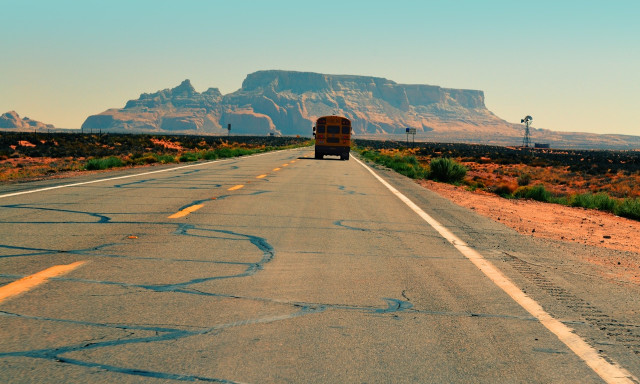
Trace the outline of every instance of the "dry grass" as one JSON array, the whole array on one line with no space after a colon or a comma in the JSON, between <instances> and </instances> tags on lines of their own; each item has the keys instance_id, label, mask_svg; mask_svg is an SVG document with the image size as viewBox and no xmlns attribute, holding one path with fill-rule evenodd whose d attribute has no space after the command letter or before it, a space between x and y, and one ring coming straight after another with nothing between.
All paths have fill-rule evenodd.
<instances>
[{"instance_id":1,"label":"dry grass","mask_svg":"<svg viewBox=\"0 0 640 384\"><path fill-rule=\"evenodd\" d=\"M467 184L480 183L490 190L501 185L509 186L514 191L518 186L518 180L521 175L525 174L529 175L529 185L541 184L555 195L567 195L587 193L597 193L604 192L615 198L635 198L640 197L640 173L631 174L620 171L615 174L591 175L587 173L571 172L568 166L549 166L543 167L520 164L506 165L501 165L489 163L461 162L470 169L466 180Z\"/></svg>"},{"instance_id":2,"label":"dry grass","mask_svg":"<svg viewBox=\"0 0 640 384\"><path fill-rule=\"evenodd\" d=\"M283 148L309 145L310 141L306 139L283 137L260 137L242 136L236 137L192 136L182 135L170 136L164 135L104 134L61 133L39 134L8 132L0 132L0 182L8 182L23 181L60 176L72 171L103 169L121 166L141 166L157 163L167 163L234 156Z\"/></svg>"},{"instance_id":3,"label":"dry grass","mask_svg":"<svg viewBox=\"0 0 640 384\"><path fill-rule=\"evenodd\" d=\"M450 158L463 166L468 170L465 177L458 183L473 191L480 190L508 198L531 199L576 207L593 208L640 221L640 153L632 151L594 151L538 150L477 145L436 143L421 143L418 147L409 149L396 142L376 142L359 140L358 145L370 152L400 158L404 157L415 159L428 171L415 173L432 174L428 167L435 158Z\"/></svg>"}]
</instances>

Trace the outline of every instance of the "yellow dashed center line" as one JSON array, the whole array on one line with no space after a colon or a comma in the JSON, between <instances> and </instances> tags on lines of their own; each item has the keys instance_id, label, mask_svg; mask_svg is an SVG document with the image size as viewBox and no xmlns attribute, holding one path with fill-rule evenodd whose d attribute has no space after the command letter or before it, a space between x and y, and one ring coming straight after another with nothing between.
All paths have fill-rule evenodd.
<instances>
[{"instance_id":1,"label":"yellow dashed center line","mask_svg":"<svg viewBox=\"0 0 640 384\"><path fill-rule=\"evenodd\" d=\"M240 189L244 187L244 185L238 185L234 186L228 189L228 191L232 191Z\"/></svg>"},{"instance_id":2,"label":"yellow dashed center line","mask_svg":"<svg viewBox=\"0 0 640 384\"><path fill-rule=\"evenodd\" d=\"M290 164L283 164L282 167L285 167L289 165Z\"/></svg>"},{"instance_id":3,"label":"yellow dashed center line","mask_svg":"<svg viewBox=\"0 0 640 384\"><path fill-rule=\"evenodd\" d=\"M273 169L273 171L278 171L282 169L280 168L277 168Z\"/></svg>"},{"instance_id":4,"label":"yellow dashed center line","mask_svg":"<svg viewBox=\"0 0 640 384\"><path fill-rule=\"evenodd\" d=\"M186 208L174 214L169 216L170 219L183 217L203 207L205 205L199 204L195 205L193 205Z\"/></svg>"},{"instance_id":5,"label":"yellow dashed center line","mask_svg":"<svg viewBox=\"0 0 640 384\"><path fill-rule=\"evenodd\" d=\"M42 271L15 281L0 288L0 303L14 296L32 289L45 282L50 278L62 275L71 271L83 265L86 261L80 261L65 265L57 265Z\"/></svg>"},{"instance_id":6,"label":"yellow dashed center line","mask_svg":"<svg viewBox=\"0 0 640 384\"><path fill-rule=\"evenodd\" d=\"M267 175L268 174L263 174L258 176L255 178L260 179L265 178Z\"/></svg>"}]
</instances>

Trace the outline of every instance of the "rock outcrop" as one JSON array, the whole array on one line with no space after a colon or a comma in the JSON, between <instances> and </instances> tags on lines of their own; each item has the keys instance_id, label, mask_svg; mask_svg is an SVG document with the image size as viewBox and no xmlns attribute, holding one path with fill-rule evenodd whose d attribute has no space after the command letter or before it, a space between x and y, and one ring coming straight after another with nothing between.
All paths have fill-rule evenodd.
<instances>
[{"instance_id":1,"label":"rock outcrop","mask_svg":"<svg viewBox=\"0 0 640 384\"><path fill-rule=\"evenodd\" d=\"M352 119L355 133L361 135L383 135L404 133L406 128L415 128L420 133L428 132L466 135L470 130L477 134L516 134L516 128L493 114L485 108L483 91L451 89L428 85L403 85L383 78L270 70L249 74L238 91L223 96L217 88L210 88L202 93L197 92L188 79L174 89L166 89L153 93L144 93L137 99L128 101L123 109L110 109L97 115L88 116L82 128L115 131L203 133L226 133L227 123L232 125L232 134L276 134L309 136L315 119L321 115L340 114Z\"/></svg>"},{"instance_id":2,"label":"rock outcrop","mask_svg":"<svg viewBox=\"0 0 640 384\"><path fill-rule=\"evenodd\" d=\"M285 134L299 134L302 129L308 132L314 121L319 115L340 114L352 119L356 134L392 134L404 133L407 128L416 128L418 132L464 130L464 125L471 125L477 128L489 127L493 132L497 126L508 129L512 128L510 124L492 114L484 105L483 91L450 89L427 85L402 85L383 78L279 71L260 71L247 76L240 90L224 97L223 102L229 106L249 105L255 112L269 116L278 130Z\"/></svg>"},{"instance_id":3,"label":"rock outcrop","mask_svg":"<svg viewBox=\"0 0 640 384\"><path fill-rule=\"evenodd\" d=\"M110 109L97 115L89 116L82 125L83 129L97 129L107 131L142 132L214 132L220 129L219 121L221 94L218 89L212 88L202 93L196 92L189 80L185 80L178 86L172 89L166 89L153 93L144 93L138 99L128 101L123 109Z\"/></svg>"},{"instance_id":4,"label":"rock outcrop","mask_svg":"<svg viewBox=\"0 0 640 384\"><path fill-rule=\"evenodd\" d=\"M55 127L51 124L47 124L31 119L27 117L21 118L17 112L13 111L10 111L5 113L0 116L0 129L4 129L22 131L26 130L31 131L41 129L54 129Z\"/></svg>"}]
</instances>

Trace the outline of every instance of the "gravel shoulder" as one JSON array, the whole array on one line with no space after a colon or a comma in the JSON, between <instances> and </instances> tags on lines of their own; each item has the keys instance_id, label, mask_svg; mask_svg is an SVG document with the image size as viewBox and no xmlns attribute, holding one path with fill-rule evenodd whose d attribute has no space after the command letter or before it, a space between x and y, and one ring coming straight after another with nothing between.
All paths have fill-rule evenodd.
<instances>
[{"instance_id":1,"label":"gravel shoulder","mask_svg":"<svg viewBox=\"0 0 640 384\"><path fill-rule=\"evenodd\" d=\"M481 215L490 218L511 228L522 234L534 237L587 245L621 251L613 253L602 252L586 253L581 257L585 261L603 268L611 278L640 285L640 222L620 217L604 212L527 200L510 200L482 191L471 192L461 187L425 180L419 180L420 185L448 199L458 205L468 208Z\"/></svg>"}]
</instances>

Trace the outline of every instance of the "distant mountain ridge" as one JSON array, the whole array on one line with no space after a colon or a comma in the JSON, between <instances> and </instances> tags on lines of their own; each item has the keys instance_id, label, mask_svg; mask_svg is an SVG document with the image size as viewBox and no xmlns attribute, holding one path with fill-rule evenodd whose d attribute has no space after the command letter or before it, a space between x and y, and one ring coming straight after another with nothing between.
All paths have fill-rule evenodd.
<instances>
[{"instance_id":1,"label":"distant mountain ridge","mask_svg":"<svg viewBox=\"0 0 640 384\"><path fill-rule=\"evenodd\" d=\"M314 120L319 116L335 114L346 116L352 120L356 137L401 138L407 128L416 128L419 140L474 142L503 145L517 145L522 142L522 126L501 119L486 108L484 94L481 90L450 89L432 85L398 84L385 78L350 75L330 75L317 73L274 70L266 70L248 74L240 89L224 96L215 87L199 94L187 79L177 87L152 93L144 93L137 99L128 101L123 108L115 108L88 117L82 125L83 129L99 129L103 131L127 132L206 134L226 134L227 125L231 124L231 133L258 135L276 134L310 136ZM615 135L600 135L556 132L533 129L532 140L572 147L590 147L609 142L615 147L626 148L630 137ZM640 148L640 138L631 139L631 147Z\"/></svg>"},{"instance_id":2,"label":"distant mountain ridge","mask_svg":"<svg viewBox=\"0 0 640 384\"><path fill-rule=\"evenodd\" d=\"M97 115L89 116L82 128L111 130L178 131L193 131L205 133L222 133L227 125L231 122L234 132L237 124L238 133L276 133L309 135L313 122L319 116L330 114L340 114L353 119L356 134L384 134L403 133L407 127L415 128L420 132L451 130L461 123L470 124L480 128L486 127L511 129L510 124L492 114L484 105L484 92L475 90L448 89L429 85L402 85L383 78L348 75L329 75L316 73L270 70L249 74L238 91L223 96L217 88L210 88L201 94L195 90L188 79L174 89L167 89L153 93L144 93L138 99L128 101L123 109L111 109ZM447 127L443 129L443 122L449 123Z\"/></svg>"},{"instance_id":3,"label":"distant mountain ridge","mask_svg":"<svg viewBox=\"0 0 640 384\"><path fill-rule=\"evenodd\" d=\"M7 129L21 131L27 130L28 131L42 129L53 129L55 128L52 124L48 124L33 120L27 117L21 118L17 112L14 111L10 111L0 115L0 129Z\"/></svg>"}]
</instances>

